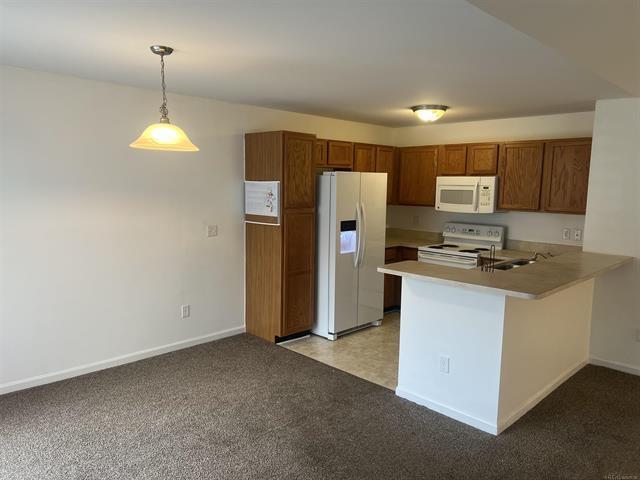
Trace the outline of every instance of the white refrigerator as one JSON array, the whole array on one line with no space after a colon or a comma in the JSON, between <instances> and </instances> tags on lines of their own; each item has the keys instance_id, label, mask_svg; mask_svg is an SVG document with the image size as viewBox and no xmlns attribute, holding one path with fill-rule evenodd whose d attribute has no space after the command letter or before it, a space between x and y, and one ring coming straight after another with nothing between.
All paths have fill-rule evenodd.
<instances>
[{"instance_id":1,"label":"white refrigerator","mask_svg":"<svg viewBox=\"0 0 640 480\"><path fill-rule=\"evenodd\" d=\"M333 172L325 172L317 178L317 260L316 319L312 333L334 340L341 334L371 325L379 325L383 315L383 300L384 276L376 268L384 264L386 219L387 173Z\"/></svg>"}]
</instances>

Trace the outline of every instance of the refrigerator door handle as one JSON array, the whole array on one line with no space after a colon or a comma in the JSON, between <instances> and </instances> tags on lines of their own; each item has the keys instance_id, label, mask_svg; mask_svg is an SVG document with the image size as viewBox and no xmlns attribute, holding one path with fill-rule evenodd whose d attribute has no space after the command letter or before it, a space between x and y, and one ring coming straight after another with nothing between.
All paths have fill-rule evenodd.
<instances>
[{"instance_id":1,"label":"refrigerator door handle","mask_svg":"<svg viewBox=\"0 0 640 480\"><path fill-rule=\"evenodd\" d=\"M358 257L358 267L360 267L364 260L366 249L366 229L367 231L366 222L366 217L364 203L359 203L360 213L361 225L360 229L361 237L359 252Z\"/></svg>"},{"instance_id":2,"label":"refrigerator door handle","mask_svg":"<svg viewBox=\"0 0 640 480\"><path fill-rule=\"evenodd\" d=\"M356 205L356 248L354 254L354 268L358 268L360 252L361 227L362 220L360 214L360 205L358 202Z\"/></svg>"}]
</instances>

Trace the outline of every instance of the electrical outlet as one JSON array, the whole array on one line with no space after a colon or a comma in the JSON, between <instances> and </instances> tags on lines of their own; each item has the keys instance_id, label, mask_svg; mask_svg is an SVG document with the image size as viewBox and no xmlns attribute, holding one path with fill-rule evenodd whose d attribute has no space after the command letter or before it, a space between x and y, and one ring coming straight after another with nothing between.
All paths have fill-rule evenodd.
<instances>
[{"instance_id":1,"label":"electrical outlet","mask_svg":"<svg viewBox=\"0 0 640 480\"><path fill-rule=\"evenodd\" d=\"M412 224L413 226L417 226L419 225L420 217L418 215L414 215L412 218Z\"/></svg>"},{"instance_id":2,"label":"electrical outlet","mask_svg":"<svg viewBox=\"0 0 640 480\"><path fill-rule=\"evenodd\" d=\"M209 237L213 237L217 236L218 232L218 226L216 225L207 225L206 230L206 236Z\"/></svg>"},{"instance_id":3,"label":"electrical outlet","mask_svg":"<svg viewBox=\"0 0 640 480\"><path fill-rule=\"evenodd\" d=\"M573 240L576 241L581 241L582 239L582 230L580 229L574 229L573 232Z\"/></svg>"},{"instance_id":4,"label":"electrical outlet","mask_svg":"<svg viewBox=\"0 0 640 480\"><path fill-rule=\"evenodd\" d=\"M450 370L450 357L442 355L440 357L440 363L439 370L440 372L445 374L449 374Z\"/></svg>"},{"instance_id":5,"label":"electrical outlet","mask_svg":"<svg viewBox=\"0 0 640 480\"><path fill-rule=\"evenodd\" d=\"M571 230L568 228L564 228L562 231L562 239L567 241L570 240L571 236Z\"/></svg>"},{"instance_id":6,"label":"electrical outlet","mask_svg":"<svg viewBox=\"0 0 640 480\"><path fill-rule=\"evenodd\" d=\"M186 318L190 317L190 305L186 304L181 306L181 316L182 318Z\"/></svg>"}]
</instances>

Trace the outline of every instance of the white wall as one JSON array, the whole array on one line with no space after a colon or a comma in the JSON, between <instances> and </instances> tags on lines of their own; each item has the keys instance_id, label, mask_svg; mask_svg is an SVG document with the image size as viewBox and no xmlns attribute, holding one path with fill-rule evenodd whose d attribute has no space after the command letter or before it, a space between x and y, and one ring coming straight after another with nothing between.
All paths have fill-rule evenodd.
<instances>
[{"instance_id":1,"label":"white wall","mask_svg":"<svg viewBox=\"0 0 640 480\"><path fill-rule=\"evenodd\" d=\"M591 354L596 363L640 374L640 98L598 101L596 107L584 243L585 250L607 253L628 255L636 257L635 263L614 271L597 279L594 295L591 346Z\"/></svg>"},{"instance_id":2,"label":"white wall","mask_svg":"<svg viewBox=\"0 0 640 480\"><path fill-rule=\"evenodd\" d=\"M576 113L492 120L444 124L429 124L413 127L398 128L394 130L394 144L398 146L424 145L433 144L565 138L587 137L592 135L593 121L593 112ZM432 207L395 206L388 209L387 222L389 227L431 231L441 231L443 223L450 221L467 222L502 225L506 226L508 238L512 239L571 245L580 245L582 241L562 240L562 232L563 228L584 229L584 216L525 212L510 212L478 216L438 212Z\"/></svg>"},{"instance_id":3,"label":"white wall","mask_svg":"<svg viewBox=\"0 0 640 480\"><path fill-rule=\"evenodd\" d=\"M178 347L189 340L200 341L243 330L243 136L244 132L283 129L315 133L323 137L389 144L392 140L392 129L337 120L169 94L170 118L188 133L201 152L185 154L134 150L127 146L146 126L159 118L160 91L151 91L2 66L0 79L0 393L105 366L107 360L117 363L159 351ZM205 224L218 224L219 237L205 238ZM191 318L179 319L180 304L191 304Z\"/></svg>"}]
</instances>

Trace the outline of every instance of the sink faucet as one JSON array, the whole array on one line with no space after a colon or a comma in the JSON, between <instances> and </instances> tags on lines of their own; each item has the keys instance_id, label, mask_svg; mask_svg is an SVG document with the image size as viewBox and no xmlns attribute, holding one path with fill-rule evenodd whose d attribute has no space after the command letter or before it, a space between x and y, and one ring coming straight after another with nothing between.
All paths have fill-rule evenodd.
<instances>
[{"instance_id":1,"label":"sink faucet","mask_svg":"<svg viewBox=\"0 0 640 480\"><path fill-rule=\"evenodd\" d=\"M545 255L546 254L539 253L536 251L535 250L530 258L530 260L535 261L540 257L547 259L551 257L553 257L553 255L549 252Z\"/></svg>"}]
</instances>

